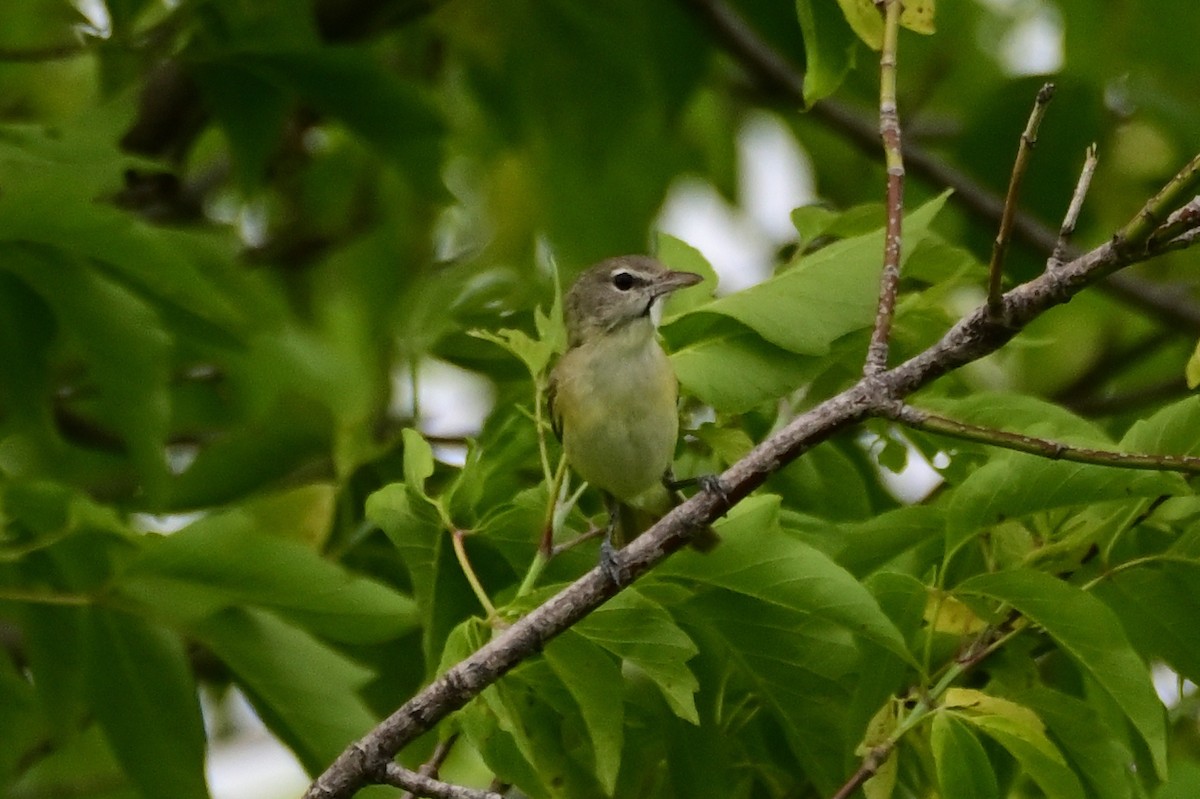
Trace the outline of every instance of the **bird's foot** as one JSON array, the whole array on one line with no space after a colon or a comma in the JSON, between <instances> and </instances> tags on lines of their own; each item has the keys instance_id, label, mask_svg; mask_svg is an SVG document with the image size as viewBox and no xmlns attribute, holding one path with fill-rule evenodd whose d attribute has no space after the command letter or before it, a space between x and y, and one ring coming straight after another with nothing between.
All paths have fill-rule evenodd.
<instances>
[{"instance_id":1,"label":"bird's foot","mask_svg":"<svg viewBox=\"0 0 1200 799\"><path fill-rule=\"evenodd\" d=\"M618 550L612 544L607 536L601 543L600 548L599 566L601 570L617 587L622 588L632 582L632 576L627 568L619 562L617 555Z\"/></svg>"}]
</instances>

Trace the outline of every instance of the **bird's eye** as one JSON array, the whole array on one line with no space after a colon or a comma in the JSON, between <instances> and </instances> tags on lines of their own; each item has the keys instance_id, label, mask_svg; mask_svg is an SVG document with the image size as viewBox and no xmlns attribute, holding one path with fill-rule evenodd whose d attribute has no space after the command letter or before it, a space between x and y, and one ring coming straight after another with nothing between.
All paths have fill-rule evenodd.
<instances>
[{"instance_id":1,"label":"bird's eye","mask_svg":"<svg viewBox=\"0 0 1200 799\"><path fill-rule=\"evenodd\" d=\"M630 272L621 271L613 275L612 280L613 285L620 291L627 291L632 288L635 282L634 276Z\"/></svg>"}]
</instances>

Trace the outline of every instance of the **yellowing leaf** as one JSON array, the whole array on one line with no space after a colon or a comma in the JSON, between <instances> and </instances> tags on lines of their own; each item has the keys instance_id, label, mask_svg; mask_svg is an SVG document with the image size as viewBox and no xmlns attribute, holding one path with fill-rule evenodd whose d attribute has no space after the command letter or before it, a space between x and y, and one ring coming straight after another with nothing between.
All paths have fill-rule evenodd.
<instances>
[{"instance_id":1,"label":"yellowing leaf","mask_svg":"<svg viewBox=\"0 0 1200 799\"><path fill-rule=\"evenodd\" d=\"M873 0L838 0L848 23L857 35L867 44L878 51L882 45L883 35L883 16ZM935 0L909 0L903 4L900 20L901 27L923 34L932 34L935 30L934 18L935 14Z\"/></svg>"},{"instance_id":2,"label":"yellowing leaf","mask_svg":"<svg viewBox=\"0 0 1200 799\"><path fill-rule=\"evenodd\" d=\"M954 597L930 592L923 620L935 631L955 635L965 635L979 632L986 627L986 623L981 619L966 605Z\"/></svg>"}]
</instances>

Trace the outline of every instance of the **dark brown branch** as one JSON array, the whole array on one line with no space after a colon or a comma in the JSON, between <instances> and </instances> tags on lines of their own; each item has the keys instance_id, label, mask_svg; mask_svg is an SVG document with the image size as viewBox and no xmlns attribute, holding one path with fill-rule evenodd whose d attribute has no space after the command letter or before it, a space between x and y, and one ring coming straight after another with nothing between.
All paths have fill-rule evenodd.
<instances>
[{"instance_id":1,"label":"dark brown branch","mask_svg":"<svg viewBox=\"0 0 1200 799\"><path fill-rule=\"evenodd\" d=\"M864 367L864 375L868 376L882 373L887 367L891 330L898 290L901 259L904 181L905 173L902 152L902 138L896 87L899 18L901 7L899 0L883 0L884 39L880 57L880 137L882 141L887 174L886 201L887 216L882 270L880 280L880 291L875 321Z\"/></svg>"},{"instance_id":2,"label":"dark brown branch","mask_svg":"<svg viewBox=\"0 0 1200 799\"><path fill-rule=\"evenodd\" d=\"M874 776L890 756L895 747L895 742L889 741L877 746L873 747L862 760L858 769L836 793L832 795L830 799L848 799L866 782Z\"/></svg>"},{"instance_id":3,"label":"dark brown branch","mask_svg":"<svg viewBox=\"0 0 1200 799\"><path fill-rule=\"evenodd\" d=\"M384 784L404 789L411 794L432 799L504 799L500 794L489 791L469 788L446 783L404 768L394 763L388 762L385 767L382 776Z\"/></svg>"},{"instance_id":4,"label":"dark brown branch","mask_svg":"<svg viewBox=\"0 0 1200 799\"><path fill-rule=\"evenodd\" d=\"M1200 457L1135 453L1079 447L1055 441L962 422L927 412L911 406L902 404L895 407L889 415L894 420L910 427L945 436L1027 453L1053 460L1060 460L1138 470L1171 471L1200 474Z\"/></svg>"},{"instance_id":5,"label":"dark brown branch","mask_svg":"<svg viewBox=\"0 0 1200 799\"><path fill-rule=\"evenodd\" d=\"M994 241L988 269L987 305L992 314L999 312L1002 290L1003 264L1010 239L1014 220L1019 200L1020 189L1032 151L1036 145L1038 129L1048 104L1053 97L1055 88L1054 83L1045 83L1039 91L1025 129L1021 136L1002 210L998 231Z\"/></svg>"}]
</instances>

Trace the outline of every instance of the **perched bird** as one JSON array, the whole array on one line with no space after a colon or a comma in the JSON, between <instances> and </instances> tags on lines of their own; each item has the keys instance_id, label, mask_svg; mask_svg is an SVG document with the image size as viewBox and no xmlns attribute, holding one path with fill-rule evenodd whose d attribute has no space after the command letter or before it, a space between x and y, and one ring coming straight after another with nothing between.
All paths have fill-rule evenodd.
<instances>
[{"instance_id":1,"label":"perched bird","mask_svg":"<svg viewBox=\"0 0 1200 799\"><path fill-rule=\"evenodd\" d=\"M657 338L652 310L657 300L676 290L699 283L703 278L696 273L670 270L651 257L631 255L607 259L589 268L578 278L566 295L564 310L569 347L553 368L549 389L550 417L569 464L580 477L603 492L610 520L601 553L601 564L617 582L625 582L613 567L613 551L637 534L632 507L660 517L673 505L668 475L678 438L677 378ZM707 529L696 532L692 545L705 550L716 544L716 534Z\"/></svg>"}]
</instances>

